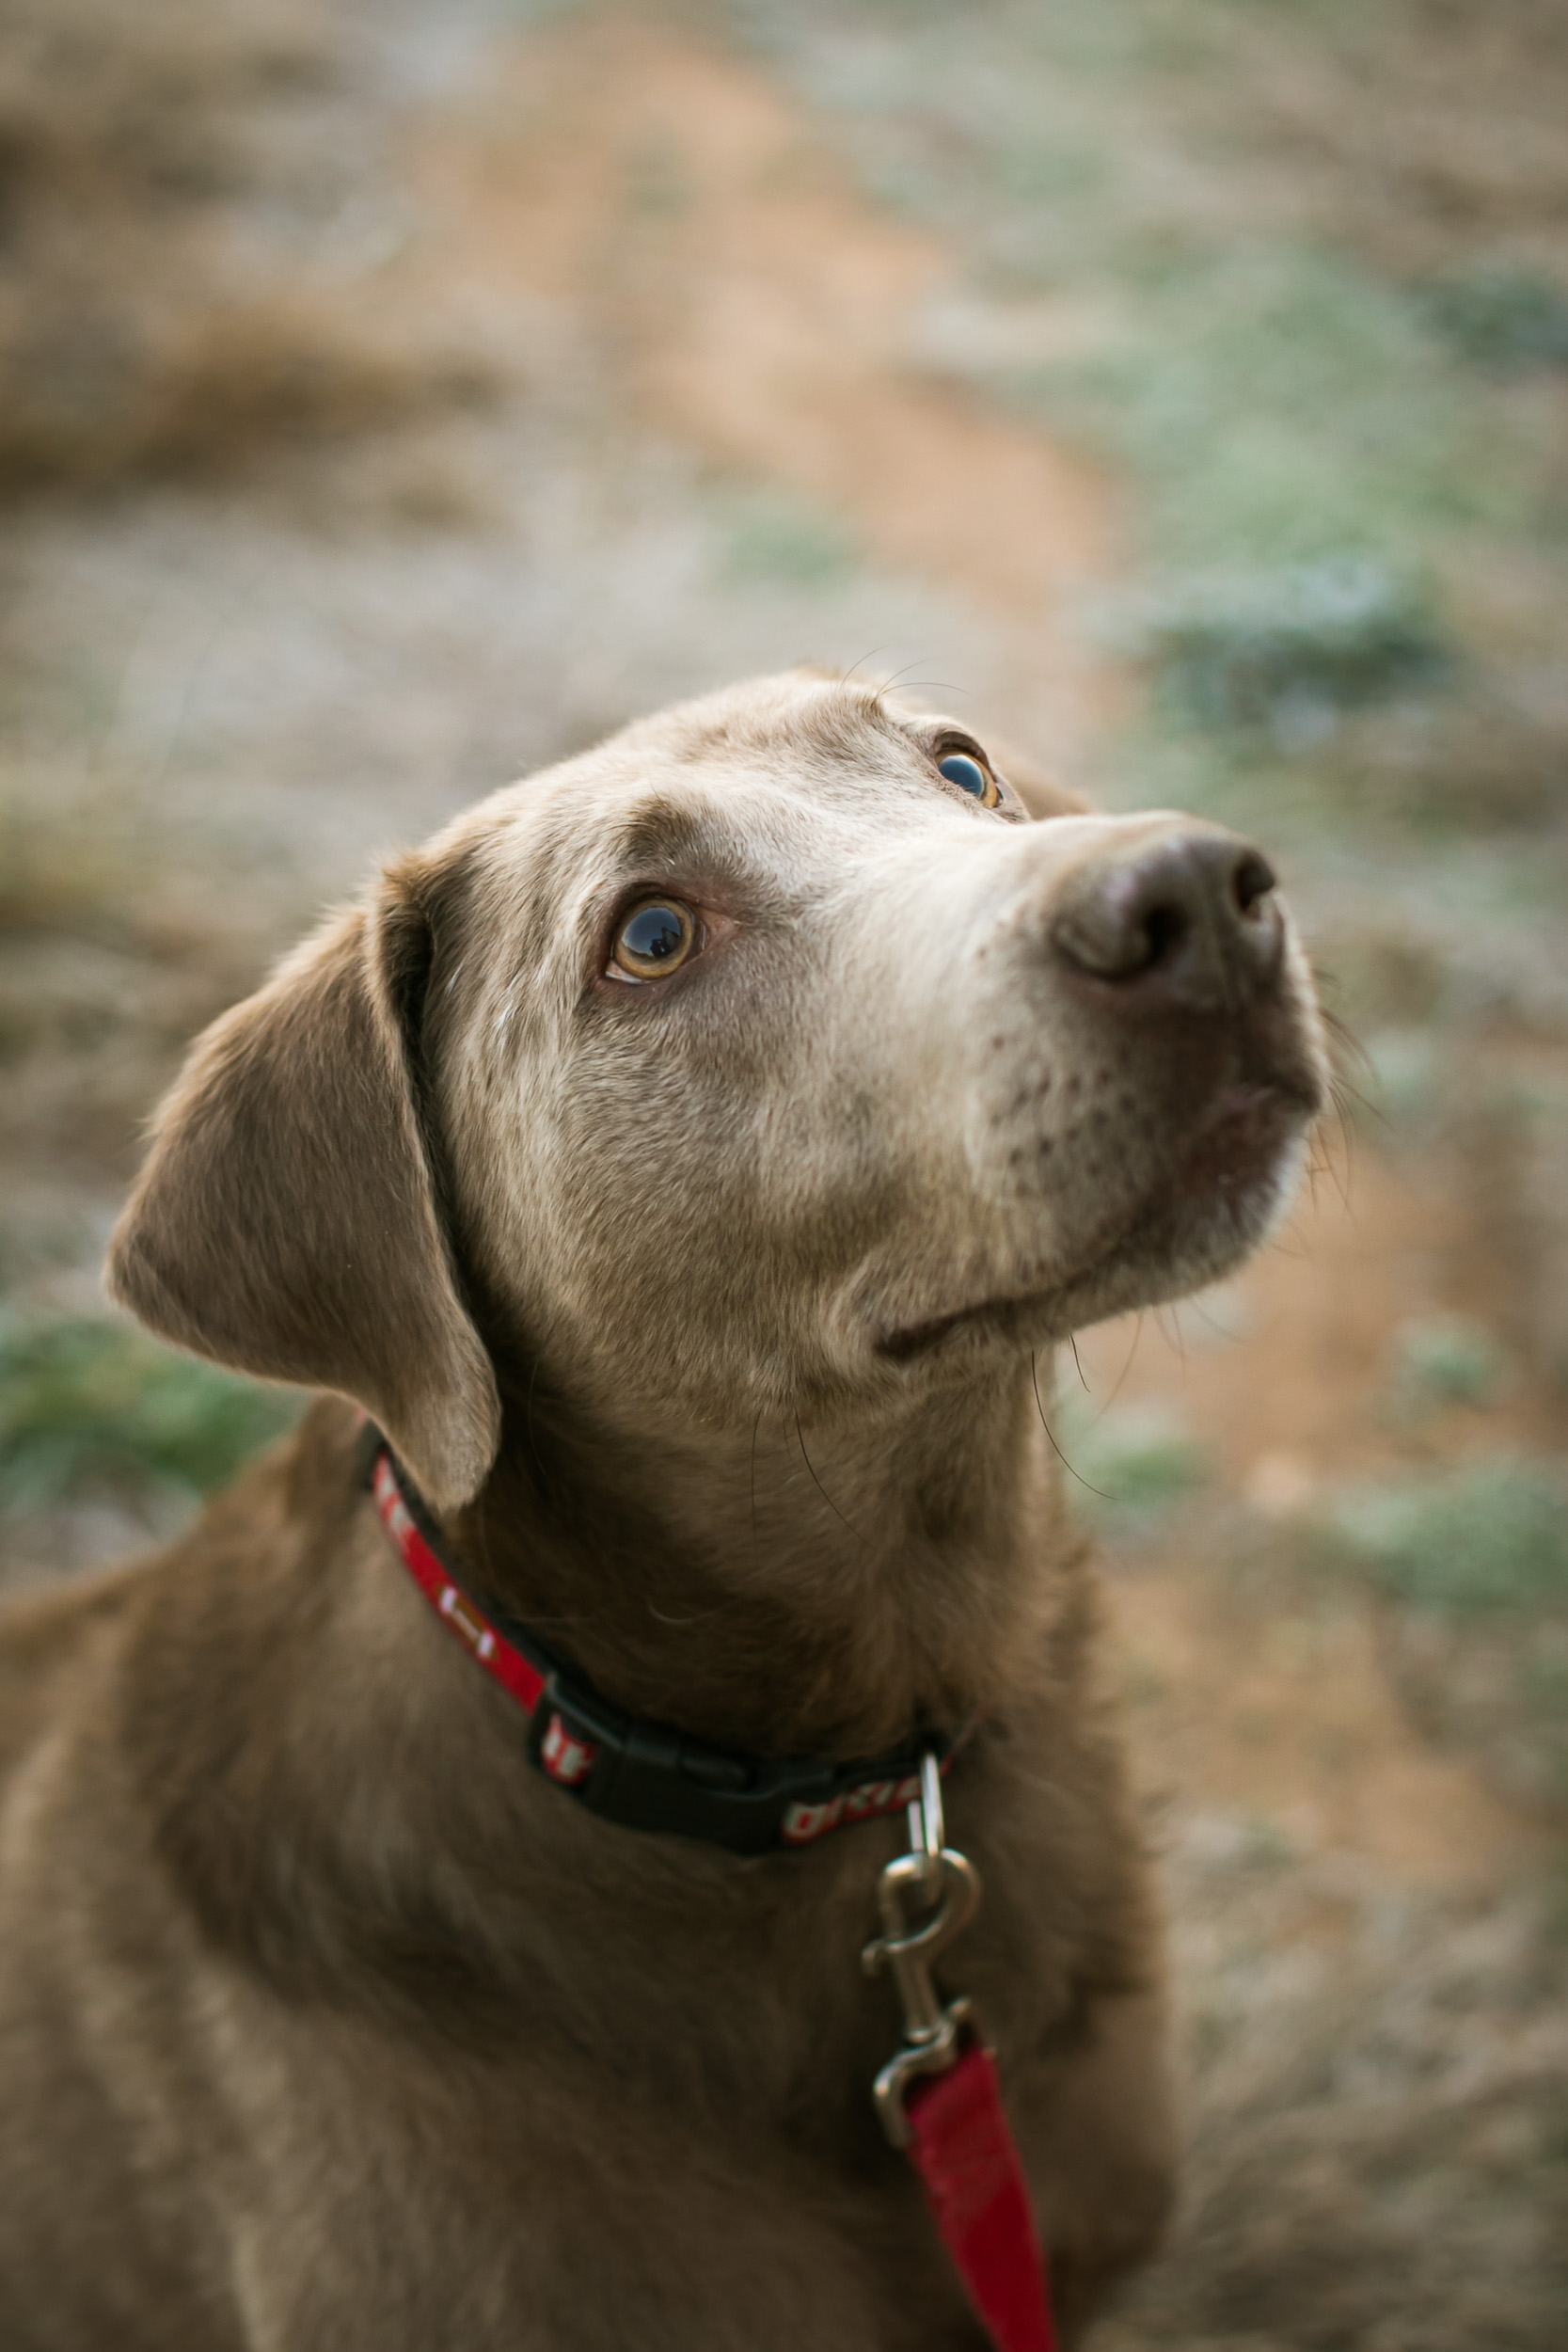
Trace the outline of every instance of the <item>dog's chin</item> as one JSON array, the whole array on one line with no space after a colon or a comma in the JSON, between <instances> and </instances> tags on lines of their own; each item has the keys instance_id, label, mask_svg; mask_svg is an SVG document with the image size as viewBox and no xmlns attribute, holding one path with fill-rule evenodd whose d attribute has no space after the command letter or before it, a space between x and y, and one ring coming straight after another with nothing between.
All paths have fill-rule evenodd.
<instances>
[{"instance_id":1,"label":"dog's chin","mask_svg":"<svg viewBox=\"0 0 1568 2352\"><path fill-rule=\"evenodd\" d=\"M878 1354L902 1364L975 1348L1030 1349L1052 1345L1086 1326L1117 1314L1174 1300L1230 1274L1264 1240L1289 1208L1305 1164L1307 1136L1318 1106L1295 1091L1255 1082L1223 1089L1171 1176L1148 1191L1118 1219L1113 1231L1098 1234L1077 1262L1047 1283L1033 1282L894 1330L878 1340Z\"/></svg>"}]
</instances>

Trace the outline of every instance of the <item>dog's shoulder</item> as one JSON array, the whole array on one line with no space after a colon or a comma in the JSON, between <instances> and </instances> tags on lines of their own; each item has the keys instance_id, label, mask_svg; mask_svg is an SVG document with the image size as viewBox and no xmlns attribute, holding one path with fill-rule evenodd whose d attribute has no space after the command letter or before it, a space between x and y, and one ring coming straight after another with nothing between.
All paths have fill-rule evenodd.
<instances>
[{"instance_id":1,"label":"dog's shoulder","mask_svg":"<svg viewBox=\"0 0 1568 2352\"><path fill-rule=\"evenodd\" d=\"M25 1590L0 1607L0 1780L8 1775L40 1736L57 1724L73 1687L101 1671L104 1652L119 1644L135 1598L140 1567L133 1565L40 1590Z\"/></svg>"}]
</instances>

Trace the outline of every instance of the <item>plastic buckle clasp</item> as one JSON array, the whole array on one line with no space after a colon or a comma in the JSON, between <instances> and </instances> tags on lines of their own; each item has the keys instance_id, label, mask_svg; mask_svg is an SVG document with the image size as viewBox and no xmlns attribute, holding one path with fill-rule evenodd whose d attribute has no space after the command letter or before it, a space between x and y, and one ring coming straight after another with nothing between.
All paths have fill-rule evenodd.
<instances>
[{"instance_id":1,"label":"plastic buckle clasp","mask_svg":"<svg viewBox=\"0 0 1568 2352\"><path fill-rule=\"evenodd\" d=\"M928 1749L921 1758L921 1796L908 1807L911 1851L889 1863L880 1874L877 1896L884 1931L865 1947L861 1959L868 1976L891 1971L903 2010L905 2042L876 2077L873 2095L885 2132L894 2147L907 2147L912 2136L904 2106L908 2086L918 2077L944 2073L960 2056L964 2029L973 2024L971 2002L963 1996L944 2003L932 1979L931 1964L972 1921L980 1900L980 1876L967 1857L945 1845L941 1776L936 1752ZM910 1904L928 1908L928 1915L911 1925Z\"/></svg>"}]
</instances>

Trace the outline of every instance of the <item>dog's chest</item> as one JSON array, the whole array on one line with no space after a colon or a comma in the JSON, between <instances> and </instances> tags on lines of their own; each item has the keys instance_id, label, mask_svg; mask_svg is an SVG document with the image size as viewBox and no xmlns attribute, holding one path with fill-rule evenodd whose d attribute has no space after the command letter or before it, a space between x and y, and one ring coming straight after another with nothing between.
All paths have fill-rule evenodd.
<instances>
[{"instance_id":1,"label":"dog's chest","mask_svg":"<svg viewBox=\"0 0 1568 2352\"><path fill-rule=\"evenodd\" d=\"M324 2065L319 2049L286 2098L251 2117L256 2169L244 2199L243 2296L247 2342L336 2352L426 2352L437 2342L479 2352L600 2352L631 2343L643 2352L863 2352L867 2344L939 2352L974 2344L961 2296L931 2232L912 2172L871 2130L781 2131L776 2119L742 2107L723 2117L689 2081L687 2100L602 2079L599 2070L532 2053L453 2071L378 2067L368 2045Z\"/></svg>"},{"instance_id":2,"label":"dog's chest","mask_svg":"<svg viewBox=\"0 0 1568 2352\"><path fill-rule=\"evenodd\" d=\"M860 1966L887 1837L847 1837L832 1868L832 1900L771 1906L752 1936L685 1943L684 1963L644 1921L569 1968L551 1967L500 2028L465 2045L351 2021L325 2031L322 2016L254 2020L280 2062L255 2078L244 2134L257 2168L244 2200L253 2232L246 2321L258 2344L360 2352L424 2352L437 2341L476 2352L599 2352L631 2342L639 2352L838 2352L878 2347L948 2352L976 2340L908 2162L885 2143L870 2101L871 2079L901 2036L897 2000ZM1007 1953L1013 1921L1000 1899L951 1959L949 1989L964 1990L971 1965L987 1981L987 2021L1014 2051L1031 2039L1040 1987Z\"/></svg>"}]
</instances>

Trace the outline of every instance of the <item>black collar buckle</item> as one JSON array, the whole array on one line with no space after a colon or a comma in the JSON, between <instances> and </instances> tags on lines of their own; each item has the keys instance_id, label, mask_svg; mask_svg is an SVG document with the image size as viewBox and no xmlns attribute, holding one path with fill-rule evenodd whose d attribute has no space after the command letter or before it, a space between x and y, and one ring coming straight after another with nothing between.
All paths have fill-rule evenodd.
<instances>
[{"instance_id":1,"label":"black collar buckle","mask_svg":"<svg viewBox=\"0 0 1568 2352\"><path fill-rule=\"evenodd\" d=\"M809 1846L834 1829L902 1810L920 1795L922 1757L930 1754L942 1770L971 1735L973 1721L953 1737L931 1731L879 1756L847 1760L767 1757L723 1750L655 1720L629 1716L611 1706L576 1671L552 1661L531 1726L529 1750L535 1766L600 1817L631 1828L699 1838L745 1856ZM523 1629L508 1624L508 1638L516 1641Z\"/></svg>"}]
</instances>

